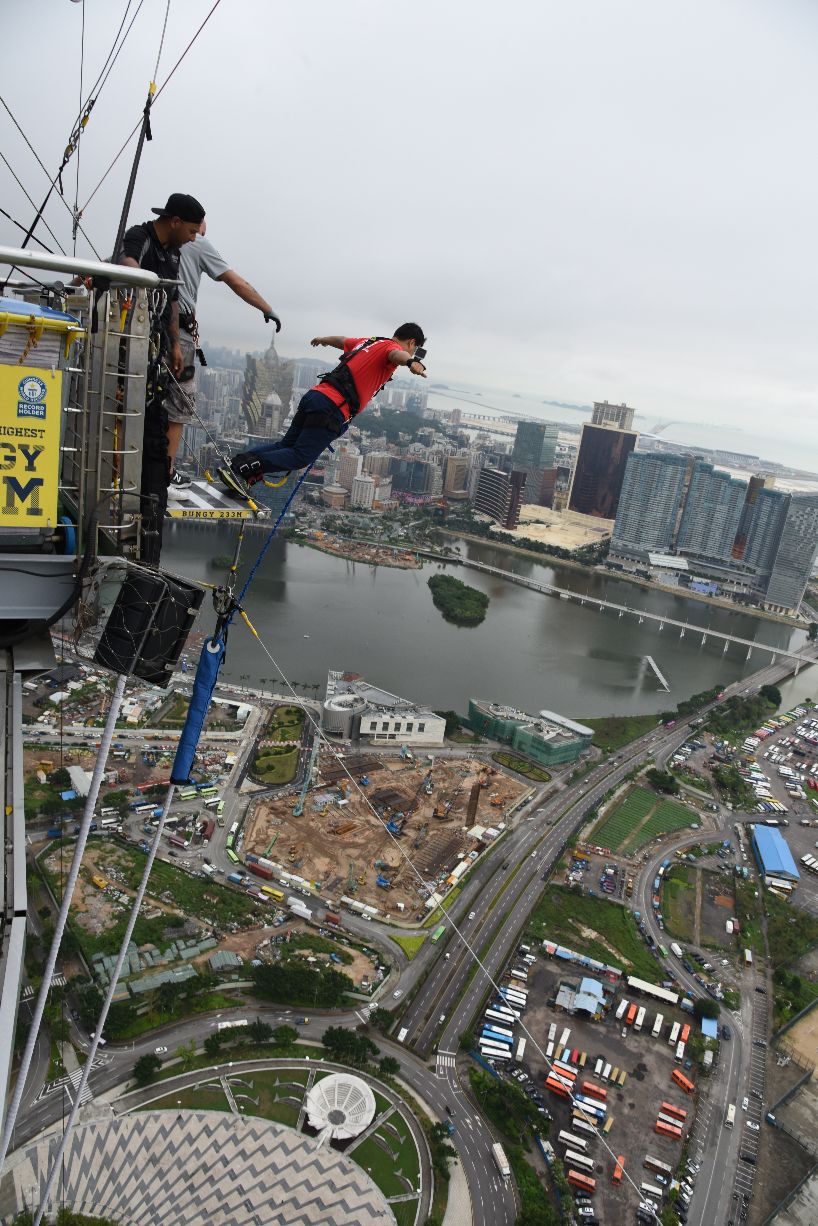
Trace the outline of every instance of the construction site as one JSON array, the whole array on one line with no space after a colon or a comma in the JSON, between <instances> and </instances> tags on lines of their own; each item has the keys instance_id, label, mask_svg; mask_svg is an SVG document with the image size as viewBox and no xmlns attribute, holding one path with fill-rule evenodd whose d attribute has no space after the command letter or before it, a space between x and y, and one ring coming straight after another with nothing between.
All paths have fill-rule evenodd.
<instances>
[{"instance_id":1,"label":"construction site","mask_svg":"<svg viewBox=\"0 0 818 1226\"><path fill-rule=\"evenodd\" d=\"M485 848L500 836L510 815L530 789L494 767L469 758L417 758L406 749L397 757L382 757L371 753L338 757L322 753L313 767L311 788L297 797L263 798L252 804L245 821L243 851L267 858L312 883L337 905L340 899L353 897L358 905L376 909L379 916L417 920L434 905L434 895L446 892Z\"/></svg>"}]
</instances>

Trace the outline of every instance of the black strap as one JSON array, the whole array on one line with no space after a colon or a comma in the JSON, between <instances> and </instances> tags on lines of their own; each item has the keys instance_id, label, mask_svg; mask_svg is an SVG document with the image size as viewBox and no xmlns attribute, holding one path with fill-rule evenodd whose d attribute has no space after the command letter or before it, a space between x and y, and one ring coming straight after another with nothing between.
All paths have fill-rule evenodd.
<instances>
[{"instance_id":1,"label":"black strap","mask_svg":"<svg viewBox=\"0 0 818 1226\"><path fill-rule=\"evenodd\" d=\"M377 342L389 339L385 337L373 336L361 342L341 358L334 369L319 377L319 382L327 384L340 392L350 411L350 417L356 416L361 410L359 394L349 364L353 358ZM377 395L391 379L391 375L373 395Z\"/></svg>"}]
</instances>

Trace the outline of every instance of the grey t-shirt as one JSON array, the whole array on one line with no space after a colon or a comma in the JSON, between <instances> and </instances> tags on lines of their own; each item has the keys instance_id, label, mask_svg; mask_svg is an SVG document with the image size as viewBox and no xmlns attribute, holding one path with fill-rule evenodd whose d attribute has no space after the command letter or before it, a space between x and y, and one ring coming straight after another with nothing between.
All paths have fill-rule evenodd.
<instances>
[{"instance_id":1,"label":"grey t-shirt","mask_svg":"<svg viewBox=\"0 0 818 1226\"><path fill-rule=\"evenodd\" d=\"M212 243L205 236L197 235L194 241L184 244L180 250L180 258L179 275L181 282L179 286L179 307L182 314L195 314L197 298L202 274L206 273L210 278L216 280L231 268Z\"/></svg>"}]
</instances>

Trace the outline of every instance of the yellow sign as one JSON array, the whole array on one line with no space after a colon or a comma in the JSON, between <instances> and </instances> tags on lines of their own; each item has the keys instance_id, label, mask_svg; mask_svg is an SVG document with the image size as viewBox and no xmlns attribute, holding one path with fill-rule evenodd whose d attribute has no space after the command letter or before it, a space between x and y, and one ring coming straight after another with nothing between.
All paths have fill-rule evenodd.
<instances>
[{"instance_id":1,"label":"yellow sign","mask_svg":"<svg viewBox=\"0 0 818 1226\"><path fill-rule=\"evenodd\" d=\"M39 368L16 366L0 366L0 527L50 528L57 524L57 515L60 447L61 393L62 372Z\"/></svg>"}]
</instances>

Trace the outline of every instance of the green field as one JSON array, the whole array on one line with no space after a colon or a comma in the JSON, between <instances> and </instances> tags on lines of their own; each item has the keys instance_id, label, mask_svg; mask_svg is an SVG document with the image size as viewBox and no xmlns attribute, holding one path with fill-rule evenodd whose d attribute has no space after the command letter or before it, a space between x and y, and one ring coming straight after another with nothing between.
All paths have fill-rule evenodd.
<instances>
[{"instance_id":1,"label":"green field","mask_svg":"<svg viewBox=\"0 0 818 1226\"><path fill-rule=\"evenodd\" d=\"M367 1170L387 1197L404 1194L416 1188L419 1175L419 1158L414 1140L403 1120L396 1113L382 1119L378 1128L364 1141L350 1151L356 1162ZM387 1121L395 1127L400 1136L400 1141L386 1125ZM378 1136L388 1148L389 1152L377 1141Z\"/></svg>"},{"instance_id":2,"label":"green field","mask_svg":"<svg viewBox=\"0 0 818 1226\"><path fill-rule=\"evenodd\" d=\"M617 716L594 718L584 718L579 722L595 730L592 744L606 752L613 752L626 745L655 728L659 718L654 714L649 715Z\"/></svg>"},{"instance_id":3,"label":"green field","mask_svg":"<svg viewBox=\"0 0 818 1226\"><path fill-rule=\"evenodd\" d=\"M664 800L644 787L635 786L624 799L593 828L589 837L589 842L630 856L657 836L691 826L695 821L695 815L685 807L673 801Z\"/></svg>"},{"instance_id":4,"label":"green field","mask_svg":"<svg viewBox=\"0 0 818 1226\"><path fill-rule=\"evenodd\" d=\"M663 920L667 934L689 944L693 940L695 917L695 884L694 869L676 865L670 868L664 880L662 890L662 908Z\"/></svg>"},{"instance_id":5,"label":"green field","mask_svg":"<svg viewBox=\"0 0 818 1226\"><path fill-rule=\"evenodd\" d=\"M577 893L562 886L550 886L533 913L528 929L536 938L556 941L575 951L620 968L656 984L662 977L661 969L642 940L631 910L605 899Z\"/></svg>"},{"instance_id":6,"label":"green field","mask_svg":"<svg viewBox=\"0 0 818 1226\"><path fill-rule=\"evenodd\" d=\"M268 785L277 784L283 784L291 781L295 776L297 767L299 750L297 746L287 747L271 747L267 746L255 759L252 768L252 774L261 782Z\"/></svg>"},{"instance_id":7,"label":"green field","mask_svg":"<svg viewBox=\"0 0 818 1226\"><path fill-rule=\"evenodd\" d=\"M393 935L391 939L401 948L410 962L416 956L426 940L426 936L420 935Z\"/></svg>"},{"instance_id":8,"label":"green field","mask_svg":"<svg viewBox=\"0 0 818 1226\"><path fill-rule=\"evenodd\" d=\"M548 782L553 778L547 770L534 764L527 759L505 751L499 751L492 754L492 760L534 781L541 782Z\"/></svg>"}]
</instances>

